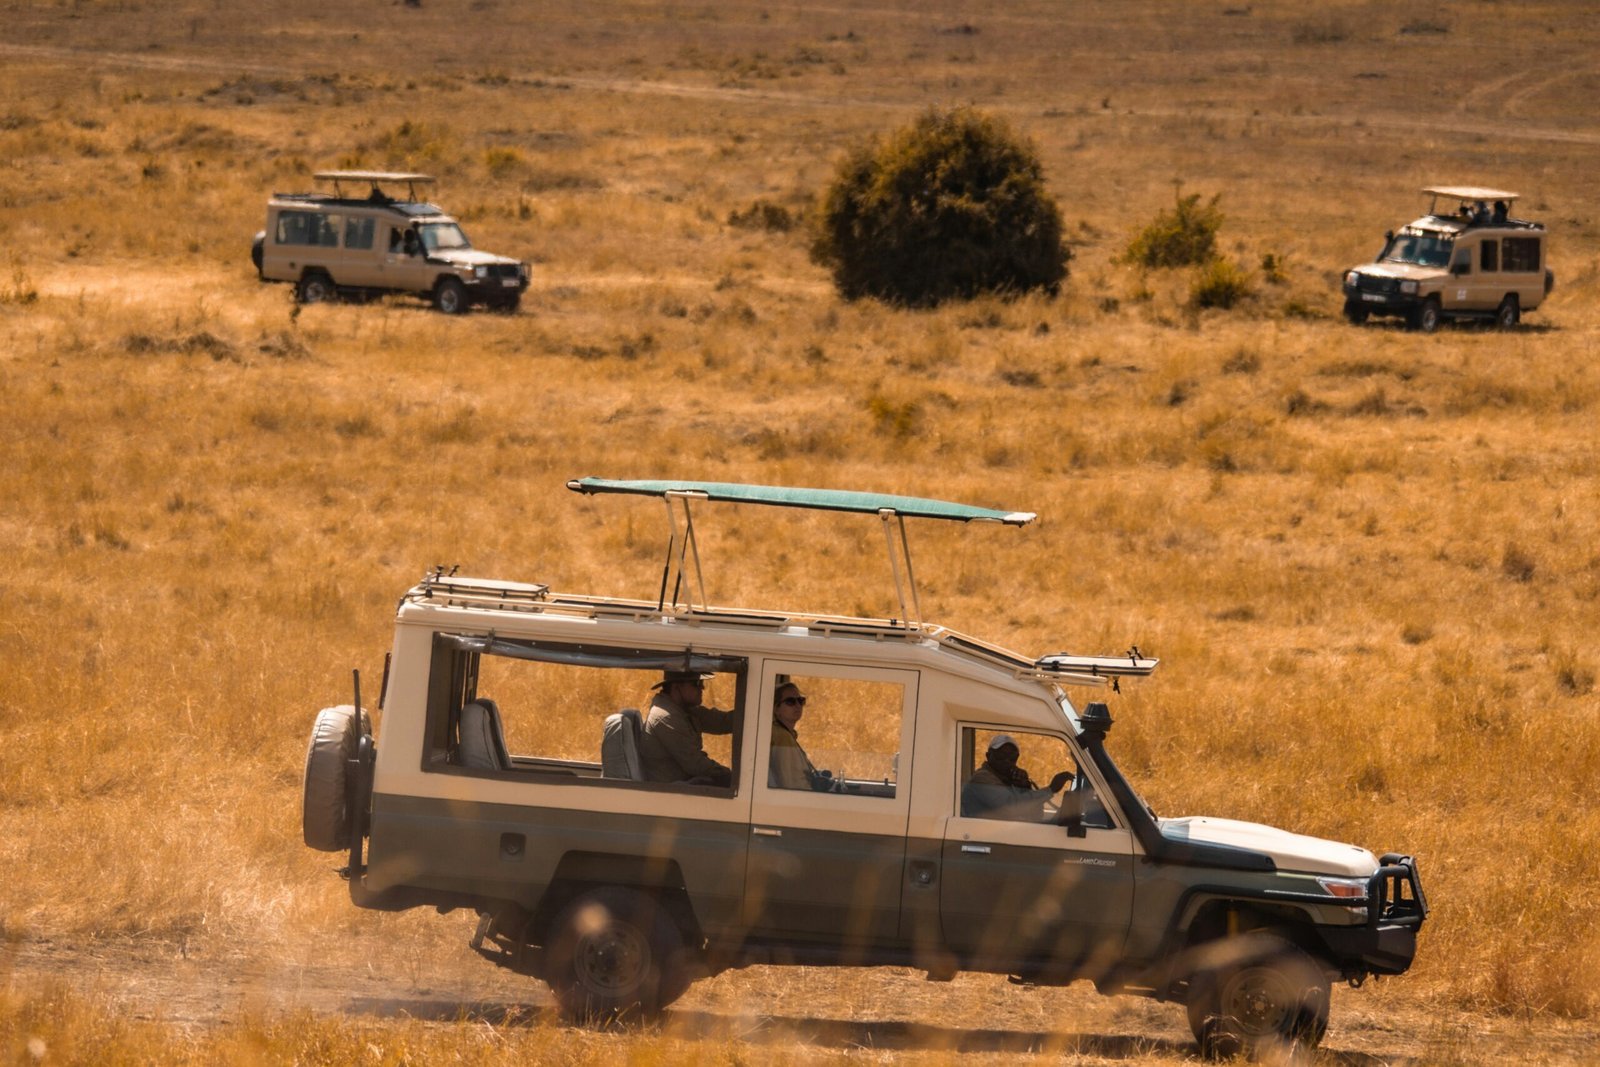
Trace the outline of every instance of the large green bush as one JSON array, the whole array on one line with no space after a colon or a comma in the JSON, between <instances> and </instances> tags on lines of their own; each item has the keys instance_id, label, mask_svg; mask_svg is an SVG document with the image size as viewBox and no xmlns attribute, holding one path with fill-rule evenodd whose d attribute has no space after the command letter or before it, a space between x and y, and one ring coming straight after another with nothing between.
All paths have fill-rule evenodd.
<instances>
[{"instance_id":1,"label":"large green bush","mask_svg":"<svg viewBox=\"0 0 1600 1067\"><path fill-rule=\"evenodd\" d=\"M986 292L1058 291L1072 252L1063 244L1061 212L1045 191L1043 173L1034 149L999 120L968 109L929 112L891 137L857 146L841 162L816 214L812 258L830 269L837 288L848 300L868 296L906 306L929 306Z\"/></svg>"}]
</instances>

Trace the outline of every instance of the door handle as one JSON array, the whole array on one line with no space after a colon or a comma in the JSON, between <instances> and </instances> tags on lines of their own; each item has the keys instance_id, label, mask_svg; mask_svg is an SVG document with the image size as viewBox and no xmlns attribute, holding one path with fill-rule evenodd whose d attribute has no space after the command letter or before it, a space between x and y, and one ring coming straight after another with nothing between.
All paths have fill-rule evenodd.
<instances>
[{"instance_id":1,"label":"door handle","mask_svg":"<svg viewBox=\"0 0 1600 1067\"><path fill-rule=\"evenodd\" d=\"M752 831L754 835L766 837L783 837L783 831L777 828L753 827Z\"/></svg>"},{"instance_id":2,"label":"door handle","mask_svg":"<svg viewBox=\"0 0 1600 1067\"><path fill-rule=\"evenodd\" d=\"M991 853L991 847L986 845L979 845L965 844L961 846L962 853L981 854L986 855Z\"/></svg>"}]
</instances>

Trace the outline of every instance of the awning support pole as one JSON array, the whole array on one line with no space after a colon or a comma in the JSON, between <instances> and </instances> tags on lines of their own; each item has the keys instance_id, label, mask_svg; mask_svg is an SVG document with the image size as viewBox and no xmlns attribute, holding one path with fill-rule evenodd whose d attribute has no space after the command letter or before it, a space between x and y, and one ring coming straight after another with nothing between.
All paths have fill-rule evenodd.
<instances>
[{"instance_id":1,"label":"awning support pole","mask_svg":"<svg viewBox=\"0 0 1600 1067\"><path fill-rule=\"evenodd\" d=\"M878 512L884 531L887 549L901 614L900 618L910 629L921 625L920 606L917 595L903 516L891 509L885 508ZM900 536L900 550L898 554L890 525L891 517L898 523ZM899 561L901 555L905 556L906 580L902 585ZM906 594L907 586L910 591L912 603L911 611L907 609Z\"/></svg>"}]
</instances>

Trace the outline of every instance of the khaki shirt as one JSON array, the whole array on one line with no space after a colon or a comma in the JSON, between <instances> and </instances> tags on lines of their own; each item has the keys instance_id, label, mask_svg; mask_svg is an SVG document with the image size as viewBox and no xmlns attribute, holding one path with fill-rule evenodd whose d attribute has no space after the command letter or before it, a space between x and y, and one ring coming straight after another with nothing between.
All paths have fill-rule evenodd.
<instances>
[{"instance_id":1,"label":"khaki shirt","mask_svg":"<svg viewBox=\"0 0 1600 1067\"><path fill-rule=\"evenodd\" d=\"M1017 821L1038 822L1043 814L1043 803L1053 795L1048 788L1029 789L1002 781L989 766L983 765L977 769L961 792L961 812L962 816Z\"/></svg>"},{"instance_id":2,"label":"khaki shirt","mask_svg":"<svg viewBox=\"0 0 1600 1067\"><path fill-rule=\"evenodd\" d=\"M661 692L655 696L644 724L639 746L641 769L645 780L656 782L681 782L703 777L713 784L726 785L731 783L731 771L711 758L704 750L702 735L706 733L719 735L732 733L734 713L700 705L686 709Z\"/></svg>"},{"instance_id":3,"label":"khaki shirt","mask_svg":"<svg viewBox=\"0 0 1600 1067\"><path fill-rule=\"evenodd\" d=\"M816 769L798 742L796 732L774 718L769 767L769 787L776 788L805 790L813 788L813 780L816 774Z\"/></svg>"}]
</instances>

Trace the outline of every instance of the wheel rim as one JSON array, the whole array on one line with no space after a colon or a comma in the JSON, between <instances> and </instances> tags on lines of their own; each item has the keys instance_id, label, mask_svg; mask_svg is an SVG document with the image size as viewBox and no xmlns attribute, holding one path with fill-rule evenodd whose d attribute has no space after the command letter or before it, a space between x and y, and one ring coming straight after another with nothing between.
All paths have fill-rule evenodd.
<instances>
[{"instance_id":1,"label":"wheel rim","mask_svg":"<svg viewBox=\"0 0 1600 1067\"><path fill-rule=\"evenodd\" d=\"M610 921L603 929L582 937L573 960L573 969L580 986L591 994L610 999L631 994L641 985L650 963L650 948L643 932L628 924Z\"/></svg>"},{"instance_id":2,"label":"wheel rim","mask_svg":"<svg viewBox=\"0 0 1600 1067\"><path fill-rule=\"evenodd\" d=\"M460 311L462 295L458 288L448 285L440 291L439 302L440 310L448 314L453 314Z\"/></svg>"},{"instance_id":3,"label":"wheel rim","mask_svg":"<svg viewBox=\"0 0 1600 1067\"><path fill-rule=\"evenodd\" d=\"M1221 1014L1236 1021L1243 1034L1249 1038L1289 1034L1299 1010L1298 993L1282 974L1271 968L1258 966L1246 968L1232 976L1221 991Z\"/></svg>"}]
</instances>

